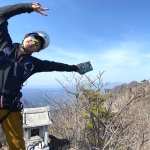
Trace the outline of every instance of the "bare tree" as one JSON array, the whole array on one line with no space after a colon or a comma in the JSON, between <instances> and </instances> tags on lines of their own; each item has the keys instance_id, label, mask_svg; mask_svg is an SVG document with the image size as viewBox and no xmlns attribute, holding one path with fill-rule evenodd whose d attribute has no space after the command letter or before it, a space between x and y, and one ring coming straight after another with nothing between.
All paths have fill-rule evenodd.
<instances>
[{"instance_id":1,"label":"bare tree","mask_svg":"<svg viewBox=\"0 0 150 150\"><path fill-rule=\"evenodd\" d=\"M105 87L108 83L104 84L102 80L102 76L104 72L100 72L95 79L91 79L90 77L85 75L79 77L74 74L69 78L64 76L65 80L66 80L65 84L58 80L65 92L66 97L62 100L57 98L50 103L51 107L54 111L51 115L52 124L50 127L50 133L60 138L66 138L70 140L74 148L82 150L135 150L147 150L148 146L148 142L150 137L149 130L150 126L149 116L148 114L150 113L147 105L149 101L148 102L150 87L149 82L144 82L138 85L129 88L126 84L114 90L109 90L109 92L105 92ZM44 100L49 101L49 96L48 98L46 94Z\"/></svg>"}]
</instances>

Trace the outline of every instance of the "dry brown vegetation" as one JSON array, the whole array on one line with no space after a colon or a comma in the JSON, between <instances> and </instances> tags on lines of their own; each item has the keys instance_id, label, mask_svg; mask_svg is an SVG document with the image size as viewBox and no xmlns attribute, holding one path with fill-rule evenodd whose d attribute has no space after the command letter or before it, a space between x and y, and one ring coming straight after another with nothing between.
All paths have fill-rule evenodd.
<instances>
[{"instance_id":1,"label":"dry brown vegetation","mask_svg":"<svg viewBox=\"0 0 150 150\"><path fill-rule=\"evenodd\" d=\"M105 88L105 84L102 83L102 77L101 79L103 73L99 73L99 75L93 80L87 76L77 77L73 74L70 78L66 77L65 78L68 84L61 83L61 81L57 81L62 85L66 93L66 97L67 101L62 102L57 99L50 104L52 108L56 108L51 117L53 123L50 129L50 133L60 138L68 138L71 142L71 147L75 148L79 150L146 150L150 149L150 143L149 141L150 135L149 131L150 127L150 121L149 117L150 111L150 83L146 81L140 83L134 82L129 83L131 84L124 84L120 86L115 87L114 89L103 91ZM105 109L100 111L98 107L94 110L91 109L93 104L100 105ZM95 96L95 101L91 103L91 95L94 91L99 91ZM92 91L85 94L85 90L92 87Z\"/></svg>"},{"instance_id":2,"label":"dry brown vegetation","mask_svg":"<svg viewBox=\"0 0 150 150\"><path fill-rule=\"evenodd\" d=\"M128 84L123 84L112 89L105 89L105 85L102 80L102 76L104 72L100 73L93 79L86 75L82 76L76 76L73 74L69 77L64 77L66 80L65 84L58 80L65 92L66 96L64 100L56 98L53 102L49 101L50 98L44 93L42 99L48 102L50 106L53 111L51 115L52 124L49 128L49 133L59 138L68 139L71 143L72 149L77 150L149 150L150 148L150 85L149 81L145 80L140 83L134 81Z\"/></svg>"}]
</instances>

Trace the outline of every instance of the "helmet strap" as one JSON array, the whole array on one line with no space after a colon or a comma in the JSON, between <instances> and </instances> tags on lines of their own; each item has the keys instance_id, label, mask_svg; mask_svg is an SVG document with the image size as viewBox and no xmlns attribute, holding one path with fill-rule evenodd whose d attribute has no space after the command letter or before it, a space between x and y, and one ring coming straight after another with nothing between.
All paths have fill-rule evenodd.
<instances>
[{"instance_id":1,"label":"helmet strap","mask_svg":"<svg viewBox=\"0 0 150 150\"><path fill-rule=\"evenodd\" d=\"M27 54L31 54L34 53L30 51L25 48L24 49L23 40L22 42L22 48L25 52Z\"/></svg>"}]
</instances>

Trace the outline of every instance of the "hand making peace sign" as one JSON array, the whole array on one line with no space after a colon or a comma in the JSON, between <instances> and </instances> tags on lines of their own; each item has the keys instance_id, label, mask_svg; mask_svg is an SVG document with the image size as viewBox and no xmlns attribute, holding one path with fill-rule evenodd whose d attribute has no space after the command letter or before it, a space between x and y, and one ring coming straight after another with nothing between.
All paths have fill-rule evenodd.
<instances>
[{"instance_id":1,"label":"hand making peace sign","mask_svg":"<svg viewBox=\"0 0 150 150\"><path fill-rule=\"evenodd\" d=\"M46 16L48 15L42 12L50 9L48 8L41 8L41 4L37 2L35 3L33 3L32 6L33 10L38 13L42 14L42 15Z\"/></svg>"}]
</instances>

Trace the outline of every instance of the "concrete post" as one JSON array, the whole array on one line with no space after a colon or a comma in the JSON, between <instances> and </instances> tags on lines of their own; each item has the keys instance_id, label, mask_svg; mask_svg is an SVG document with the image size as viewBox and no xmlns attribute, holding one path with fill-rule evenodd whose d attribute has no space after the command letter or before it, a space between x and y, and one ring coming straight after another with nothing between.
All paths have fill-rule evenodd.
<instances>
[{"instance_id":1,"label":"concrete post","mask_svg":"<svg viewBox=\"0 0 150 150\"><path fill-rule=\"evenodd\" d=\"M45 132L44 142L45 146L48 146L48 132Z\"/></svg>"}]
</instances>

